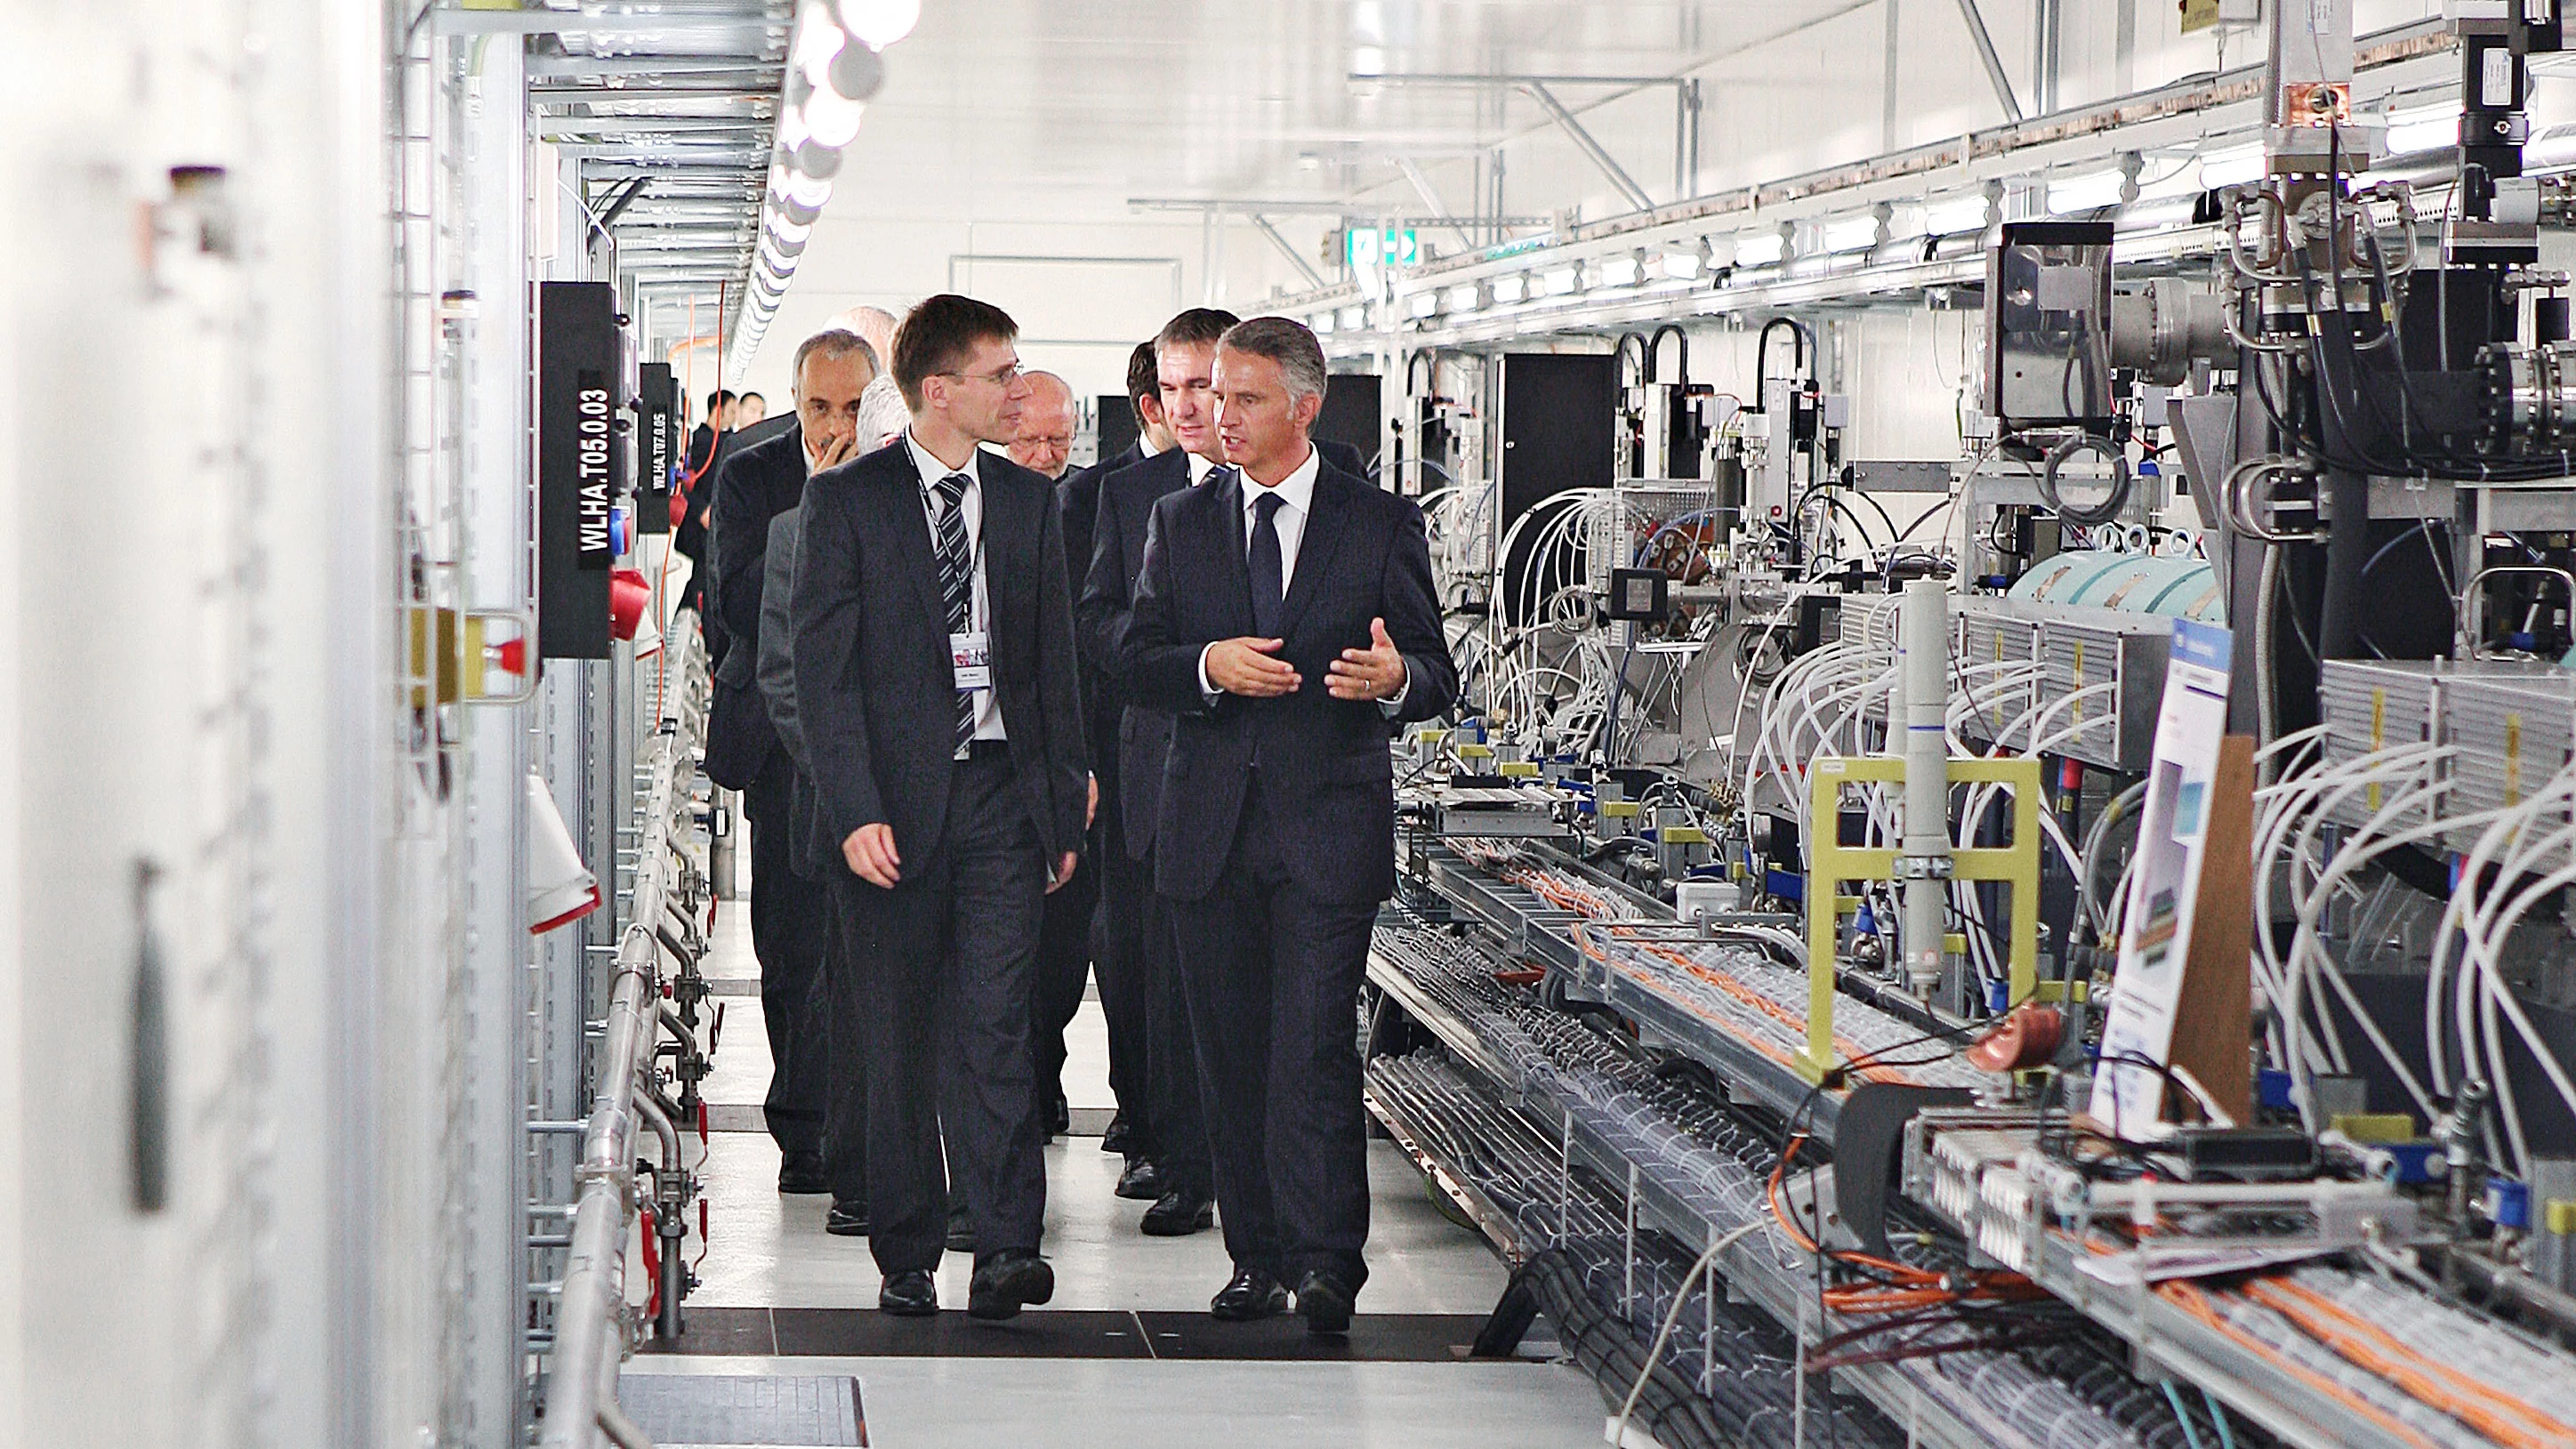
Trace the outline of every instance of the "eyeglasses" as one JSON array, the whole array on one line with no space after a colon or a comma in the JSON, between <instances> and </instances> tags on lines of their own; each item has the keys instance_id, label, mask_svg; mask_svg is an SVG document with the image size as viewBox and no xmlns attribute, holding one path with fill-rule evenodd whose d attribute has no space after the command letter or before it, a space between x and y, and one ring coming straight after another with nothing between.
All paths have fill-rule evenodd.
<instances>
[{"instance_id":1,"label":"eyeglasses","mask_svg":"<svg viewBox=\"0 0 2576 1449\"><path fill-rule=\"evenodd\" d=\"M1016 362L993 373L987 374L947 372L938 375L955 379L980 381L994 383L1006 389L1018 382L1024 375L1021 366Z\"/></svg>"}]
</instances>

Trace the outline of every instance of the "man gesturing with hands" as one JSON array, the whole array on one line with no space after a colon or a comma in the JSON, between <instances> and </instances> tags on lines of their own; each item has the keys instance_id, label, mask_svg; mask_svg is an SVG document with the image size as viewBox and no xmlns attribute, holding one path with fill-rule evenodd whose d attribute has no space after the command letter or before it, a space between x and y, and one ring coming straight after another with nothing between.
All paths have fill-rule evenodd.
<instances>
[{"instance_id":1,"label":"man gesturing with hands","mask_svg":"<svg viewBox=\"0 0 2576 1449\"><path fill-rule=\"evenodd\" d=\"M1215 360L1218 430L1229 469L1155 504L1119 662L1129 695L1177 715L1158 822L1157 887L1173 901L1179 956L1206 1091L1217 1200L1234 1275L1210 1304L1218 1318L1253 1319L1285 1311L1291 1286L1311 1332L1346 1332L1363 1279L1369 1196L1355 1009L1376 909L1394 887L1393 790L1388 742L1396 723L1440 715L1453 701L1457 678L1440 626L1422 513L1326 461L1308 440L1328 379L1317 340L1299 324L1276 318L1247 321L1223 335Z\"/></svg>"}]
</instances>

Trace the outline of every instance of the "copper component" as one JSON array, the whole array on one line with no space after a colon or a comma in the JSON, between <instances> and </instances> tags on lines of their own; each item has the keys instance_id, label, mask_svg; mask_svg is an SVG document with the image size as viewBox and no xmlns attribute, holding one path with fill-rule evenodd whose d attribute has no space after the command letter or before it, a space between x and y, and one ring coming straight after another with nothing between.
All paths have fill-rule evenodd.
<instances>
[{"instance_id":1,"label":"copper component","mask_svg":"<svg viewBox=\"0 0 2576 1449\"><path fill-rule=\"evenodd\" d=\"M2055 1007L2027 1001L1982 1035L1964 1054L1969 1063L1981 1070L1998 1073L2022 1070L2042 1065L2054 1057L2064 1035L2064 1017Z\"/></svg>"}]
</instances>

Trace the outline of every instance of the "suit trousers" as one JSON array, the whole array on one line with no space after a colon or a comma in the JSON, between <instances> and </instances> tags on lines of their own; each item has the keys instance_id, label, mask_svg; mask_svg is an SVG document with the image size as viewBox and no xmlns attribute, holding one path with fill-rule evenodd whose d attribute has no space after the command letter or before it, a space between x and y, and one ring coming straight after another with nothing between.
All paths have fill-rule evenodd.
<instances>
[{"instance_id":1,"label":"suit trousers","mask_svg":"<svg viewBox=\"0 0 2576 1449\"><path fill-rule=\"evenodd\" d=\"M1368 1232L1367 1144L1356 1011L1377 906L1322 901L1300 886L1288 870L1263 802L1264 779L1256 766L1247 787L1236 836L1215 888L1204 899L1172 901L1179 960L1201 1072L1216 1195L1228 1250L1238 1269L1259 1268L1293 1286L1306 1271L1329 1271L1356 1289L1367 1277L1361 1251Z\"/></svg>"},{"instance_id":2,"label":"suit trousers","mask_svg":"<svg viewBox=\"0 0 2576 1449\"><path fill-rule=\"evenodd\" d=\"M862 1032L868 1077L867 1181L873 1257L884 1274L936 1268L943 1250L952 1173L973 1222L979 1261L999 1251L1039 1247L1046 1179L1036 1120L1029 1035L1046 874L1043 848L1018 778L1006 758L984 756L953 767L942 841L895 843L902 856L902 880L888 891L843 870L833 877L849 928L850 959L837 978L833 1030Z\"/></svg>"},{"instance_id":3,"label":"suit trousers","mask_svg":"<svg viewBox=\"0 0 2576 1449\"><path fill-rule=\"evenodd\" d=\"M760 1000L774 1069L764 1102L766 1124L784 1154L815 1152L824 1148L830 1063L826 1024L826 963L834 942L829 888L796 872L798 845L790 825L794 771L783 751L776 751L742 798L750 827L752 886L749 921L761 976Z\"/></svg>"},{"instance_id":4,"label":"suit trousers","mask_svg":"<svg viewBox=\"0 0 2576 1449\"><path fill-rule=\"evenodd\" d=\"M1160 1164L1167 1187L1206 1196L1212 1192L1212 1173L1196 1051L1178 965L1171 902L1153 890L1154 862L1131 860L1119 841L1104 871L1104 947L1102 963L1104 1010L1109 1003L1113 975L1128 982L1120 994L1132 998L1145 1014L1145 1112L1129 1116L1138 1154Z\"/></svg>"},{"instance_id":5,"label":"suit trousers","mask_svg":"<svg viewBox=\"0 0 2576 1449\"><path fill-rule=\"evenodd\" d=\"M1047 1131L1055 1101L1063 1094L1062 1075L1067 1056L1065 1032L1079 1010L1093 965L1094 917L1100 897L1098 830L1089 833L1075 877L1045 899L1037 960L1032 1035L1034 1088L1041 1133ZM1112 1059L1112 1087L1116 1088L1116 1061Z\"/></svg>"},{"instance_id":6,"label":"suit trousers","mask_svg":"<svg viewBox=\"0 0 2576 1449\"><path fill-rule=\"evenodd\" d=\"M859 1015L865 997L856 976L855 924L841 890L827 882L820 882L832 907L833 944L820 1001L829 1066L824 1157L827 1180L833 1202L865 1212L870 1202L867 1167L869 1079L865 1034ZM837 859L828 865L835 878L849 874Z\"/></svg>"},{"instance_id":7,"label":"suit trousers","mask_svg":"<svg viewBox=\"0 0 2576 1449\"><path fill-rule=\"evenodd\" d=\"M1129 1155L1156 1159L1150 1063L1149 996L1140 949L1139 914L1115 801L1105 791L1098 818L1089 835L1083 869L1092 880L1086 945L1091 977L1096 982L1107 1035L1109 1088L1130 1133ZM1041 1092L1057 1083L1062 1063L1060 1026L1046 1044L1057 1048L1053 1071L1042 1070ZM1066 1022L1080 1003L1078 983L1071 1000L1063 1004Z\"/></svg>"}]
</instances>

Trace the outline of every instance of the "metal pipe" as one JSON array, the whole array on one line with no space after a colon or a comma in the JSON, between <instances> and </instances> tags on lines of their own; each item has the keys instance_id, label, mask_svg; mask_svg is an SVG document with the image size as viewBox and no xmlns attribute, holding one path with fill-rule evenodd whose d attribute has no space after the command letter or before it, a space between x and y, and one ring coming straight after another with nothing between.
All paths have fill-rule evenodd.
<instances>
[{"instance_id":1,"label":"metal pipe","mask_svg":"<svg viewBox=\"0 0 2576 1449\"><path fill-rule=\"evenodd\" d=\"M1319 291L1328 285L1322 276L1284 236L1266 216L1254 212L1246 217L1254 228Z\"/></svg>"},{"instance_id":2,"label":"metal pipe","mask_svg":"<svg viewBox=\"0 0 2576 1449\"><path fill-rule=\"evenodd\" d=\"M634 1103L639 1114L660 1138L663 1151L662 1169L655 1180L656 1231L661 1240L656 1331L667 1339L676 1339L683 1331L682 1307L687 1269L680 1247L684 1234L687 1191L679 1134L671 1115L656 1102L650 1083L638 1081Z\"/></svg>"},{"instance_id":3,"label":"metal pipe","mask_svg":"<svg viewBox=\"0 0 2576 1449\"><path fill-rule=\"evenodd\" d=\"M1612 183L1636 211L1650 211L1654 206L1652 198L1625 170L1545 85L1536 81L1528 81L1521 87Z\"/></svg>"},{"instance_id":4,"label":"metal pipe","mask_svg":"<svg viewBox=\"0 0 2576 1449\"><path fill-rule=\"evenodd\" d=\"M1992 87L2009 122L2019 123L2025 116L1977 4L1977 0L1957 0L1964 21L1981 59Z\"/></svg>"},{"instance_id":5,"label":"metal pipe","mask_svg":"<svg viewBox=\"0 0 2576 1449\"><path fill-rule=\"evenodd\" d=\"M654 1116L635 1089L640 1069L652 1062L659 1003L659 943L648 924L659 919L677 866L664 843L638 863L634 924L620 940L608 1010L600 1034L598 1089L585 1128L566 1263L559 1296L555 1346L546 1387L541 1449L591 1449L615 1410L614 1380L623 1345L625 1234L635 1206L632 1165L637 1118ZM669 707L678 727L652 734L646 747L654 767L645 815L660 842L670 840L690 799L683 779L695 733L694 715L677 699ZM677 1161L677 1130L662 1120L666 1160ZM607 1429L613 1438L630 1427L618 1422Z\"/></svg>"},{"instance_id":6,"label":"metal pipe","mask_svg":"<svg viewBox=\"0 0 2576 1449\"><path fill-rule=\"evenodd\" d=\"M1901 609L1899 662L1905 717L1905 801L1902 854L1900 858L1902 946L1908 985L1918 997L1928 1000L1942 973L1951 843L1947 818L1948 754L1945 721L1947 698L1949 603L1947 586L1938 580L1918 579L1907 585Z\"/></svg>"},{"instance_id":7,"label":"metal pipe","mask_svg":"<svg viewBox=\"0 0 2576 1449\"><path fill-rule=\"evenodd\" d=\"M599 1406L596 1416L598 1427L619 1449L656 1449L652 1442L641 1429L625 1416L617 1405L609 1403Z\"/></svg>"}]
</instances>

